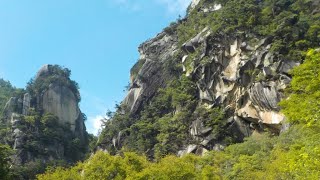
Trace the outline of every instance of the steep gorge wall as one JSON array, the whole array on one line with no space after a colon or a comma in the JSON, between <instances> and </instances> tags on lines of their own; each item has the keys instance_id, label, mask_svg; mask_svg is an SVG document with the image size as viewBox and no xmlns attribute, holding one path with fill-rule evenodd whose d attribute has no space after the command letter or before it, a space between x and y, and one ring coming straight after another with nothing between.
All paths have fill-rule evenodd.
<instances>
[{"instance_id":1,"label":"steep gorge wall","mask_svg":"<svg viewBox=\"0 0 320 180\"><path fill-rule=\"evenodd\" d=\"M156 152L160 155L194 153L200 154L210 150L216 150L223 149L226 145L242 141L246 137L267 131L277 134L288 127L278 104L285 96L285 91L291 80L290 70L299 65L303 60L306 49L319 46L318 25L318 0L306 1L246 1L194 0L189 7L186 17L178 20L165 29L154 38L147 41L139 46L140 58L131 71L131 80L129 92L113 118L107 122L99 141L100 146L115 153L123 147L153 156ZM187 91L188 87L182 85L186 78L190 86L195 86L196 91ZM217 109L221 110L224 115L221 121ZM310 17L310 21L305 21L306 16Z\"/></svg>"},{"instance_id":2,"label":"steep gorge wall","mask_svg":"<svg viewBox=\"0 0 320 180\"><path fill-rule=\"evenodd\" d=\"M290 82L291 78L288 74L288 71L295 66L299 65L299 62L279 60L276 53L270 52L270 46L268 38L259 39L255 38L255 44L250 44L245 39L231 38L226 41L211 35L209 30L206 27L203 31L179 48L177 48L177 41L172 41L169 43L163 43L163 38L172 39L176 38L175 35L169 35L165 33L161 33L154 39L150 40L146 43L141 45L145 50L140 50L141 58L138 63L144 62L138 72L138 76L132 79L132 85L127 96L123 102L128 108L133 115L143 108L143 102L152 101L153 96L159 89L165 87L172 77L164 73L165 64L177 57L174 54L178 51L182 51L180 62L183 67L184 74L195 82L198 88L198 92L199 106L205 105L208 107L223 107L228 116L224 119L230 124L225 129L231 129L240 139L251 135L254 131L259 132L268 129L278 133L281 128L281 122L286 118L279 111L278 103L284 96L283 91ZM210 127L205 127L203 122L196 119L189 125L192 137L197 140L196 143L190 144L180 151L179 154L194 152L202 152L208 150L223 148L224 144L213 140ZM196 56L192 55L197 51Z\"/></svg>"}]
</instances>

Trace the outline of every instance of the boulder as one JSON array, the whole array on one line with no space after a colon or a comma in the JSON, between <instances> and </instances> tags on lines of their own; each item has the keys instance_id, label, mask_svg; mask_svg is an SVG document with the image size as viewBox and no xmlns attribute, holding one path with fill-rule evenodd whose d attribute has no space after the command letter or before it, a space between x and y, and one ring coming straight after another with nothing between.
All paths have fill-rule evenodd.
<instances>
[{"instance_id":1,"label":"boulder","mask_svg":"<svg viewBox=\"0 0 320 180\"><path fill-rule=\"evenodd\" d=\"M195 153L198 147L198 146L194 144L189 144L191 145L188 145L185 149L178 152L178 156L180 156L180 157L191 153Z\"/></svg>"},{"instance_id":2,"label":"boulder","mask_svg":"<svg viewBox=\"0 0 320 180\"><path fill-rule=\"evenodd\" d=\"M206 49L206 43L205 43L207 39L211 34L208 27L205 27L203 30L190 40L186 42L182 45L182 49L187 53L194 53L196 49L197 48L202 44L204 44L204 46L201 52L204 52L204 49Z\"/></svg>"},{"instance_id":3,"label":"boulder","mask_svg":"<svg viewBox=\"0 0 320 180\"><path fill-rule=\"evenodd\" d=\"M255 104L253 105L257 105L263 109L270 110L274 110L278 111L279 109L278 104L280 100L280 98L276 87L276 83L274 82L264 83L266 82L257 82L259 83L255 83L249 90L249 93L251 101Z\"/></svg>"},{"instance_id":4,"label":"boulder","mask_svg":"<svg viewBox=\"0 0 320 180\"><path fill-rule=\"evenodd\" d=\"M198 136L202 135L201 134L201 130L203 127L203 123L200 119L196 119L198 120L193 121L191 125L190 132L191 135L195 137Z\"/></svg>"},{"instance_id":5,"label":"boulder","mask_svg":"<svg viewBox=\"0 0 320 180\"><path fill-rule=\"evenodd\" d=\"M279 66L277 71L281 73L283 73L288 74L290 70L296 66L300 65L300 63L294 61L284 60L280 62L280 66Z\"/></svg>"}]
</instances>

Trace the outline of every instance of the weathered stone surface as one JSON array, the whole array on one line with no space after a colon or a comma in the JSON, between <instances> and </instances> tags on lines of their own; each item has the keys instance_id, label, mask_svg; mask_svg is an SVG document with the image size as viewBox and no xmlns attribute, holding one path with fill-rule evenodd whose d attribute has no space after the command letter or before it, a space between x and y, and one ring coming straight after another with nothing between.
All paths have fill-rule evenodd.
<instances>
[{"instance_id":1,"label":"weathered stone surface","mask_svg":"<svg viewBox=\"0 0 320 180\"><path fill-rule=\"evenodd\" d=\"M219 143L217 143L217 145L216 143L212 149L213 150L217 151L221 151L227 146Z\"/></svg>"},{"instance_id":2,"label":"weathered stone surface","mask_svg":"<svg viewBox=\"0 0 320 180\"><path fill-rule=\"evenodd\" d=\"M116 148L121 146L122 131L120 131L117 136L113 137L112 142L114 147Z\"/></svg>"},{"instance_id":3,"label":"weathered stone surface","mask_svg":"<svg viewBox=\"0 0 320 180\"><path fill-rule=\"evenodd\" d=\"M192 0L191 3L190 8L193 9L194 8L199 4L200 0Z\"/></svg>"},{"instance_id":4,"label":"weathered stone surface","mask_svg":"<svg viewBox=\"0 0 320 180\"><path fill-rule=\"evenodd\" d=\"M204 135L212 131L212 128L210 127L203 127L205 128L201 129L200 133L202 134L200 135Z\"/></svg>"},{"instance_id":5,"label":"weathered stone surface","mask_svg":"<svg viewBox=\"0 0 320 180\"><path fill-rule=\"evenodd\" d=\"M77 100L73 92L68 88L63 86L55 85L50 85L49 89L48 90L44 92L42 102L43 108L45 112L55 114L59 119L60 124L70 124L71 128L72 132L73 131L75 130L76 122L79 117L80 113Z\"/></svg>"},{"instance_id":6,"label":"weathered stone surface","mask_svg":"<svg viewBox=\"0 0 320 180\"><path fill-rule=\"evenodd\" d=\"M38 72L36 76L36 80L37 79L42 76L46 76L50 73L50 69L51 65L45 64L47 65L42 66Z\"/></svg>"},{"instance_id":7,"label":"weathered stone surface","mask_svg":"<svg viewBox=\"0 0 320 180\"><path fill-rule=\"evenodd\" d=\"M284 73L288 74L290 70L294 67L299 65L300 63L293 61L281 61L278 71L282 73Z\"/></svg>"},{"instance_id":8,"label":"weathered stone surface","mask_svg":"<svg viewBox=\"0 0 320 180\"><path fill-rule=\"evenodd\" d=\"M214 4L213 6L205 7L201 8L204 13L206 13L216 11L222 8L222 5L220 4Z\"/></svg>"},{"instance_id":9,"label":"weathered stone surface","mask_svg":"<svg viewBox=\"0 0 320 180\"><path fill-rule=\"evenodd\" d=\"M272 76L272 72L270 68L268 67L264 67L263 70L263 74L265 77L269 77Z\"/></svg>"},{"instance_id":10,"label":"weathered stone surface","mask_svg":"<svg viewBox=\"0 0 320 180\"><path fill-rule=\"evenodd\" d=\"M6 104L4 108L3 114L4 118L4 119L9 120L10 120L10 117L11 119L13 113L18 111L19 109L18 110L19 105L18 98L14 97L11 97L7 103Z\"/></svg>"},{"instance_id":11,"label":"weathered stone surface","mask_svg":"<svg viewBox=\"0 0 320 180\"><path fill-rule=\"evenodd\" d=\"M7 117L8 117L9 114L11 117L11 114L14 110L14 105L15 107L17 98L13 97L12 96L6 104L4 108L4 116Z\"/></svg>"},{"instance_id":12,"label":"weathered stone surface","mask_svg":"<svg viewBox=\"0 0 320 180\"><path fill-rule=\"evenodd\" d=\"M176 44L177 42L177 35L170 35L170 36L165 33L160 33L155 38L148 41L139 46L140 60L138 61L145 61L139 70L138 70L136 78L132 79L131 88L122 103L129 110L131 114L138 112L141 108L142 102L146 101L154 95L159 88L165 86L165 82L169 80L171 76L164 68L164 64L167 60L172 58L177 48Z\"/></svg>"},{"instance_id":13,"label":"weathered stone surface","mask_svg":"<svg viewBox=\"0 0 320 180\"><path fill-rule=\"evenodd\" d=\"M31 97L29 93L25 93L27 94L24 94L23 102L23 106L22 113L24 115L28 115L29 108L31 107Z\"/></svg>"},{"instance_id":14,"label":"weathered stone surface","mask_svg":"<svg viewBox=\"0 0 320 180\"><path fill-rule=\"evenodd\" d=\"M196 51L194 50L200 46L200 45L205 43L206 39L210 36L211 32L210 32L208 27L204 28L203 30L190 40L182 45L182 49L186 52L188 53L192 53ZM203 48L205 49L205 45Z\"/></svg>"},{"instance_id":15,"label":"weathered stone surface","mask_svg":"<svg viewBox=\"0 0 320 180\"><path fill-rule=\"evenodd\" d=\"M250 89L249 92L250 98L255 105L257 105L262 108L268 110L279 110L278 104L280 100L277 89L276 88L276 83L274 82L265 83L257 82L259 83L255 83Z\"/></svg>"},{"instance_id":16,"label":"weathered stone surface","mask_svg":"<svg viewBox=\"0 0 320 180\"><path fill-rule=\"evenodd\" d=\"M288 123L283 123L281 126L281 128L280 133L284 133L284 132L288 131L291 125Z\"/></svg>"},{"instance_id":17,"label":"weathered stone surface","mask_svg":"<svg viewBox=\"0 0 320 180\"><path fill-rule=\"evenodd\" d=\"M196 119L198 120L193 121L191 125L190 134L193 136L198 136L202 134L200 132L203 127L203 124L201 120L200 119Z\"/></svg>"},{"instance_id":18,"label":"weathered stone surface","mask_svg":"<svg viewBox=\"0 0 320 180\"><path fill-rule=\"evenodd\" d=\"M22 165L39 160L44 163L54 160L66 160L66 162L72 162L73 160L71 156L65 154L65 148L68 148L64 142L60 142L56 137L52 137L52 139L44 141L44 139L37 139L38 137L42 137L43 130L37 121L35 123L29 120L26 116L35 114L30 114L30 108L38 114L40 119L46 113L51 113L56 116L57 116L61 125L69 125L73 133L67 132L71 139L79 140L81 146L87 144L87 135L83 115L80 110L78 104L78 95L67 87L68 83L58 83L56 84L51 84L47 87L44 87L40 90L35 91L24 94L23 97L13 97L8 101L4 110L4 118L7 126L11 131L7 135L8 137L4 139L5 143L11 146L15 151L11 158L12 160L12 164L16 166ZM56 77L60 74L54 74L55 72L51 65L44 65L37 74L36 78L40 78L45 81L52 76ZM61 78L65 81L70 80L63 76ZM78 157L83 155L82 153L76 152ZM35 79L36 81L40 79Z\"/></svg>"},{"instance_id":19,"label":"weathered stone surface","mask_svg":"<svg viewBox=\"0 0 320 180\"><path fill-rule=\"evenodd\" d=\"M195 36L187 40L181 47L177 47L177 35L174 33L170 35L165 33L161 33L144 43L139 47L140 57L139 61L141 66L131 77L131 87L123 103L132 115L137 115L140 109L142 109L144 102L149 102L160 88L164 88L171 77L167 71L170 67L166 64L171 60L181 63L184 75L190 79L197 85L198 93L194 95L199 99L197 106L218 107L224 108L227 116L225 120L227 122L224 129L230 137L235 137L236 141L240 142L246 137L250 136L254 133L261 132L265 128L273 128L280 132L279 124L283 122L284 117L279 111L278 104L283 97L283 90L290 83L291 78L288 72L300 63L289 61L284 61L276 52L270 51L272 39L272 37L263 38L259 38L252 34L244 34L231 37L224 37L220 34L212 34L208 26ZM188 153L198 153L208 150L220 150L224 148L223 138L219 139L213 127L205 127L205 120L195 117L190 117L189 132L191 142L184 144L178 154L181 155ZM118 137L114 137L113 142L113 146L118 146L119 142ZM201 7L197 7L199 12L205 10ZM193 1L191 8L199 1ZM218 10L221 6L212 8ZM205 11L212 11L209 8Z\"/></svg>"},{"instance_id":20,"label":"weathered stone surface","mask_svg":"<svg viewBox=\"0 0 320 180\"><path fill-rule=\"evenodd\" d=\"M259 114L261 121L265 124L273 124L277 125L281 123L285 118L286 117L282 114L275 111L260 111Z\"/></svg>"},{"instance_id":21,"label":"weathered stone surface","mask_svg":"<svg viewBox=\"0 0 320 180\"><path fill-rule=\"evenodd\" d=\"M191 144L192 145L188 145L185 149L178 152L178 156L184 156L184 155L192 153L196 151L198 147L197 145Z\"/></svg>"},{"instance_id":22,"label":"weathered stone surface","mask_svg":"<svg viewBox=\"0 0 320 180\"><path fill-rule=\"evenodd\" d=\"M278 111L263 110L258 111L256 107L253 105L251 101L248 101L246 105L242 108L237 111L237 115L247 120L252 122L257 123L261 122L265 124L278 124L284 120L284 115L281 115L283 114L276 112Z\"/></svg>"}]
</instances>

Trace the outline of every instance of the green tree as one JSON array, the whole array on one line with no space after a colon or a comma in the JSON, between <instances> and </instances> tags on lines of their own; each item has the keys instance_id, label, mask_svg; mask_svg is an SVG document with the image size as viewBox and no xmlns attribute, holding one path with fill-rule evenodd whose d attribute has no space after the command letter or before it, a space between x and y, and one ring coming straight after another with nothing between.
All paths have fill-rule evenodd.
<instances>
[{"instance_id":1,"label":"green tree","mask_svg":"<svg viewBox=\"0 0 320 180\"><path fill-rule=\"evenodd\" d=\"M10 168L10 155L12 155L13 151L11 150L9 146L0 144L0 179L9 179L10 171L9 166Z\"/></svg>"},{"instance_id":2,"label":"green tree","mask_svg":"<svg viewBox=\"0 0 320 180\"><path fill-rule=\"evenodd\" d=\"M282 107L282 111L286 116L290 122L294 123L298 123L310 125L317 123L319 124L320 116L320 110L319 106L320 98L320 50L309 50L305 62L301 65L293 69L291 73L293 77L289 91L290 94L287 100L281 101L280 106Z\"/></svg>"}]
</instances>

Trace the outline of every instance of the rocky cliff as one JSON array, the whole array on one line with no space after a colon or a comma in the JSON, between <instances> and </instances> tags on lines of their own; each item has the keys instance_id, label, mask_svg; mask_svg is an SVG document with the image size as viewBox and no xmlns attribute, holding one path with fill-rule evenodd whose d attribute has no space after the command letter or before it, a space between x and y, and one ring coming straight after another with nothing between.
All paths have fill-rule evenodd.
<instances>
[{"instance_id":1,"label":"rocky cliff","mask_svg":"<svg viewBox=\"0 0 320 180\"><path fill-rule=\"evenodd\" d=\"M70 79L70 70L56 65L45 65L40 70L34 80L30 81L27 87L26 93L22 94L18 97L11 97L5 106L2 119L7 131L6 137L2 137L1 141L11 146L15 151L13 158L13 165L18 167L17 168L36 164L43 167L34 170L33 174L43 169L50 162L53 166L57 161L68 163L75 162L82 159L88 148L88 139L84 121L85 116L81 111L78 104L80 100L79 92L76 83ZM17 178L28 178L33 177L19 172L22 177Z\"/></svg>"},{"instance_id":2,"label":"rocky cliff","mask_svg":"<svg viewBox=\"0 0 320 180\"><path fill-rule=\"evenodd\" d=\"M284 90L291 81L290 70L294 67L299 65L304 56L302 52L309 47L316 47L320 40L303 27L313 27L312 22L302 25L303 19L299 11L312 17L320 10L311 5L319 5L318 0L301 2L245 1L224 1L194 0L188 9L187 16L173 23L155 37L142 44L139 48L140 58L131 71L131 86L126 97L112 119L106 123L106 127L102 133L99 142L101 147L113 152L122 148L126 148L149 154L152 158L155 153L168 154L202 153L214 149L218 150L233 142L241 142L246 137L266 131L270 131L276 134L287 127L284 122L285 118L277 104L285 97ZM210 122L219 115L211 113L214 108L222 111L223 116L222 121ZM186 78L189 82L190 86L171 86L177 82L182 82ZM187 89L195 85L196 92L183 94ZM175 99L184 101L177 104Z\"/></svg>"}]
</instances>

